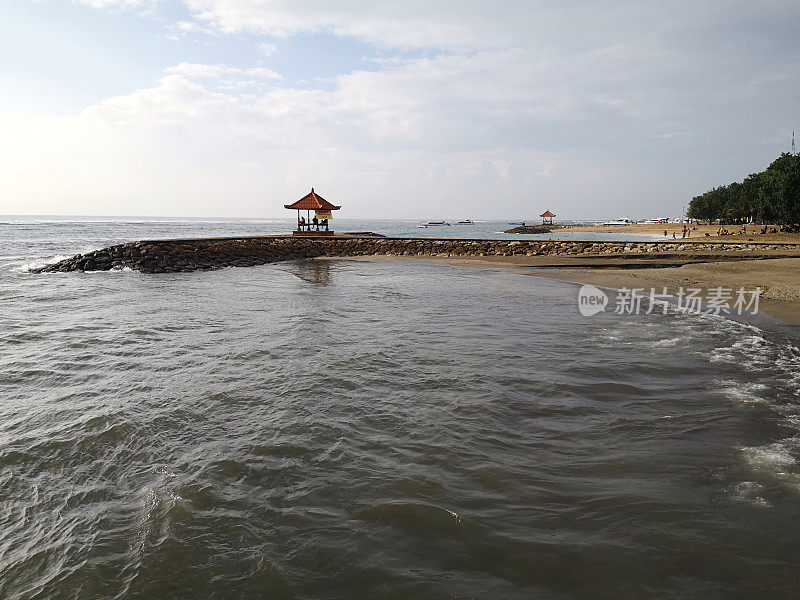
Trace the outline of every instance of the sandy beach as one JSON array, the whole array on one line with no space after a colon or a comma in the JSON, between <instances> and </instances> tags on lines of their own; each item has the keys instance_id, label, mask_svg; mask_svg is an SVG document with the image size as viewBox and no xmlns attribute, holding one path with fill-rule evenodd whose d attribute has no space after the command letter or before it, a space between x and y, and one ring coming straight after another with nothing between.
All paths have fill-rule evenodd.
<instances>
[{"instance_id":1,"label":"sandy beach","mask_svg":"<svg viewBox=\"0 0 800 600\"><path fill-rule=\"evenodd\" d=\"M698 238L734 242L746 241L795 242L800 241L800 234L786 233L768 233L774 229L779 229L778 225L769 225L766 234L761 233L763 226L755 225L746 225L746 233L741 233L741 226L731 225L723 226L702 224L696 225L692 224L688 233L690 241ZM563 226L557 229L561 231L600 233L626 233L656 235L663 237L670 241L675 233L675 239L682 239L683 228L684 224L678 223L666 223L664 224L636 224L617 226L593 226L589 225ZM726 228L731 234L718 236L717 232L722 227ZM663 235L666 230L667 236Z\"/></svg>"}]
</instances>

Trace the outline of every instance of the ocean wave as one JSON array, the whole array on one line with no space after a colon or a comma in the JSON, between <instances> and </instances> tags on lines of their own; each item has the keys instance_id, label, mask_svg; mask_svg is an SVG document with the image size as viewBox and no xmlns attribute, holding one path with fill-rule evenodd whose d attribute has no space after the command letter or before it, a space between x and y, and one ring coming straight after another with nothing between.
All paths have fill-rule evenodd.
<instances>
[{"instance_id":1,"label":"ocean wave","mask_svg":"<svg viewBox=\"0 0 800 600\"><path fill-rule=\"evenodd\" d=\"M769 390L769 386L763 383L753 382L746 383L733 381L727 381L719 382L719 387L718 391L730 400L737 404L747 405L756 404L768 404L769 400L763 396Z\"/></svg>"},{"instance_id":2,"label":"ocean wave","mask_svg":"<svg viewBox=\"0 0 800 600\"><path fill-rule=\"evenodd\" d=\"M70 258L70 256L59 254L49 258L39 258L23 263L12 268L11 270L17 272L29 272L33 270L57 263L63 260Z\"/></svg>"},{"instance_id":3,"label":"ocean wave","mask_svg":"<svg viewBox=\"0 0 800 600\"><path fill-rule=\"evenodd\" d=\"M457 535L461 528L470 526L457 512L434 505L419 503L389 503L361 509L355 511L354 516L359 519L373 521L382 524L394 526L428 536L447 535Z\"/></svg>"},{"instance_id":4,"label":"ocean wave","mask_svg":"<svg viewBox=\"0 0 800 600\"><path fill-rule=\"evenodd\" d=\"M746 464L754 474L764 478L771 483L776 483L796 493L800 492L800 473L797 468L800 451L800 436L795 436L783 440L760 446L743 447L741 451Z\"/></svg>"},{"instance_id":5,"label":"ocean wave","mask_svg":"<svg viewBox=\"0 0 800 600\"><path fill-rule=\"evenodd\" d=\"M732 497L736 500L754 505L760 507L768 508L773 505L763 497L764 490L764 486L754 481L742 481L731 488L730 492Z\"/></svg>"},{"instance_id":6,"label":"ocean wave","mask_svg":"<svg viewBox=\"0 0 800 600\"><path fill-rule=\"evenodd\" d=\"M665 338L653 341L648 343L649 346L657 348L662 347L673 347L677 346L681 343L686 343L689 341L689 337L680 336L676 337L670 338Z\"/></svg>"},{"instance_id":7,"label":"ocean wave","mask_svg":"<svg viewBox=\"0 0 800 600\"><path fill-rule=\"evenodd\" d=\"M745 447L741 449L748 463L756 469L768 471L772 473L785 474L789 468L797 464L797 458L793 455L792 450L800 448L800 439L794 437L779 442L775 442L764 446Z\"/></svg>"},{"instance_id":8,"label":"ocean wave","mask_svg":"<svg viewBox=\"0 0 800 600\"><path fill-rule=\"evenodd\" d=\"M715 363L720 362L732 364L741 364L751 367L760 367L774 362L767 356L766 350L769 348L769 343L765 338L758 334L743 336L729 346L723 346L712 350L709 358L710 362Z\"/></svg>"}]
</instances>

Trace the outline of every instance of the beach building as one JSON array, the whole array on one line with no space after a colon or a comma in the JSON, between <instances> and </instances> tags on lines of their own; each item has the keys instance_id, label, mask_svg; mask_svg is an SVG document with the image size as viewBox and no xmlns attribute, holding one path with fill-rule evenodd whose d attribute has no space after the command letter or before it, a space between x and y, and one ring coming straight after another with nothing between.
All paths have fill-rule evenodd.
<instances>
[{"instance_id":1,"label":"beach building","mask_svg":"<svg viewBox=\"0 0 800 600\"><path fill-rule=\"evenodd\" d=\"M334 232L329 227L328 221L332 219L332 211L338 210L342 207L334 205L315 193L313 186L311 192L292 204L284 205L286 209L297 210L297 228L292 235L305 236L334 235ZM305 217L301 216L302 209L308 212ZM312 210L316 213L312 219L310 213Z\"/></svg>"}]
</instances>

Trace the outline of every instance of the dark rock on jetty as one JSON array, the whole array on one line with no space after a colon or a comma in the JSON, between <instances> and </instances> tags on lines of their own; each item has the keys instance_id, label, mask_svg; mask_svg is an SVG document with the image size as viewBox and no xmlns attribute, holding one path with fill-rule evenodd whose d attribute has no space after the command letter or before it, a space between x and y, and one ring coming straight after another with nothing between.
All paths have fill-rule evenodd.
<instances>
[{"instance_id":1,"label":"dark rock on jetty","mask_svg":"<svg viewBox=\"0 0 800 600\"><path fill-rule=\"evenodd\" d=\"M504 233L517 234L537 234L550 233L552 230L550 226L546 225L522 225L505 231Z\"/></svg>"},{"instance_id":2,"label":"dark rock on jetty","mask_svg":"<svg viewBox=\"0 0 800 600\"><path fill-rule=\"evenodd\" d=\"M736 243L701 241L596 241L517 240L402 238L391 238L372 235L347 234L324 237L267 236L143 241L121 244L81 255L38 269L33 272L103 271L128 268L145 273L165 273L215 269L236 266L250 266L286 260L327 256L340 257L374 255L458 257L511 256L520 257L545 256L618 257L622 259L639 258L653 260L661 256L682 256L700 259L705 255L714 256L734 253L747 254L748 258L772 257L779 251L781 256L800 256L800 243Z\"/></svg>"}]
</instances>

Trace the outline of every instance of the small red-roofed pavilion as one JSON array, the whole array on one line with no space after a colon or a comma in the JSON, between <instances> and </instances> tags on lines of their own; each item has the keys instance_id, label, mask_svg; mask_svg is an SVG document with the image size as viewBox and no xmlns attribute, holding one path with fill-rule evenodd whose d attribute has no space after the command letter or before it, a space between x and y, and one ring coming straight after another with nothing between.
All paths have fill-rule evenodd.
<instances>
[{"instance_id":1,"label":"small red-roofed pavilion","mask_svg":"<svg viewBox=\"0 0 800 600\"><path fill-rule=\"evenodd\" d=\"M313 187L310 193L300 199L292 204L284 205L286 209L296 209L298 219L297 228L292 235L316 236L314 235L331 235L335 232L329 229L328 220L333 218L331 211L340 209L342 207L334 205L315 193ZM304 220L300 214L301 210L307 210L307 215ZM315 210L315 215L312 221L310 215L311 210Z\"/></svg>"},{"instance_id":2,"label":"small red-roofed pavilion","mask_svg":"<svg viewBox=\"0 0 800 600\"><path fill-rule=\"evenodd\" d=\"M543 219L543 224L553 224L553 220L552 220L556 215L551 212L552 211L547 210L546 212L540 215ZM548 219L549 217L549 221L548 223Z\"/></svg>"}]
</instances>

